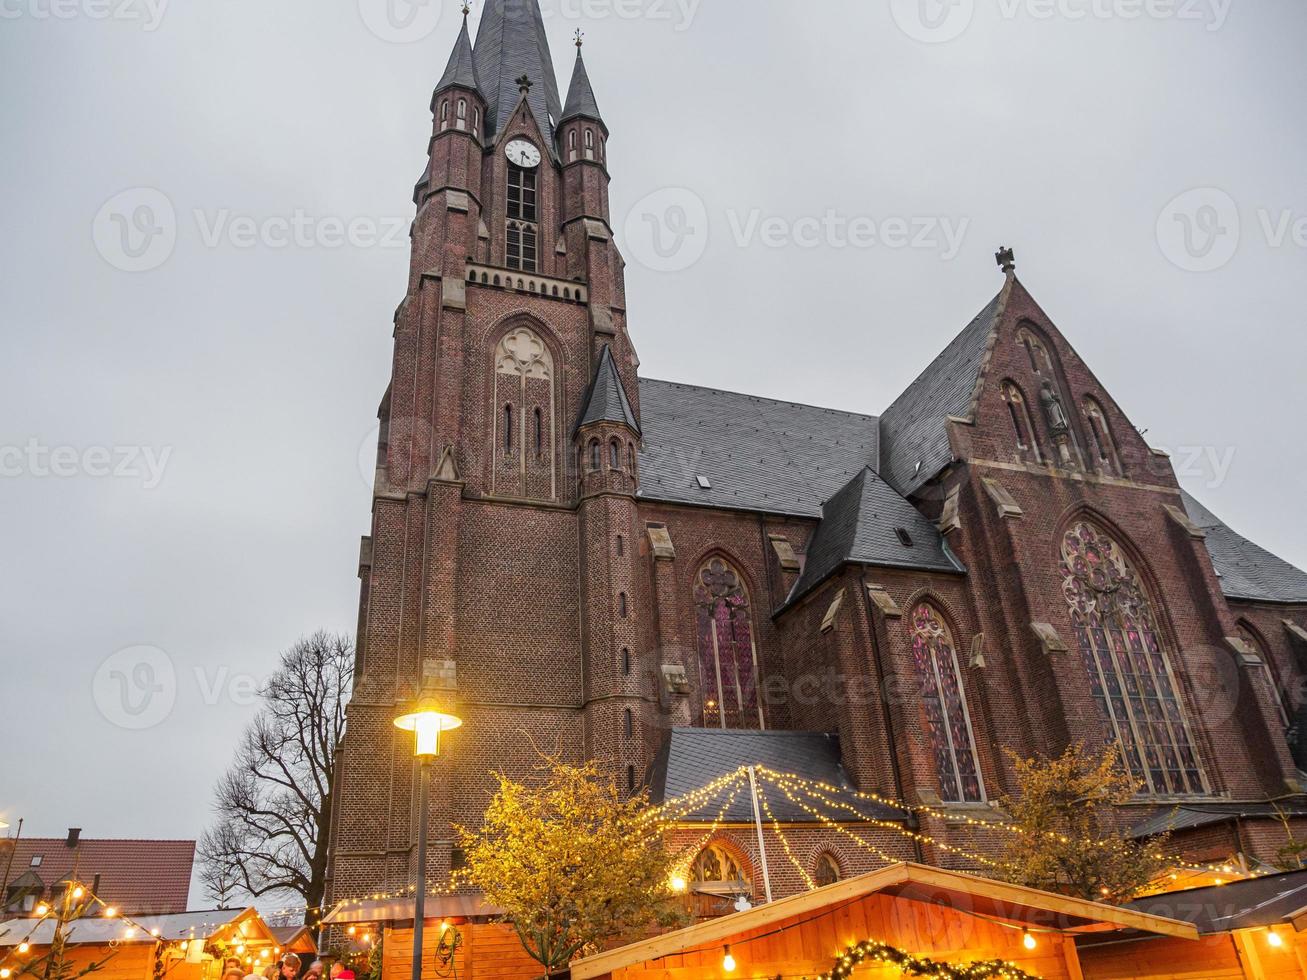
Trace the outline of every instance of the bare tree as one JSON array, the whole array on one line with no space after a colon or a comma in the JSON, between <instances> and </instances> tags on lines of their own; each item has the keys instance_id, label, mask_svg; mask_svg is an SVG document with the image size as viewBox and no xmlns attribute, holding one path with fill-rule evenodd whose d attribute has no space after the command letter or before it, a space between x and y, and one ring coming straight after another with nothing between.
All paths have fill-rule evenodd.
<instances>
[{"instance_id":1,"label":"bare tree","mask_svg":"<svg viewBox=\"0 0 1307 980\"><path fill-rule=\"evenodd\" d=\"M244 732L232 764L215 788L215 821L200 843L201 877L215 897L224 885L228 894L237 888L255 898L289 892L302 898L307 909L305 922L323 900L330 827L335 754L344 729L345 709L352 683L354 660L353 644L345 637L321 632L301 640L283 654L279 668L262 689L259 714Z\"/></svg>"}]
</instances>

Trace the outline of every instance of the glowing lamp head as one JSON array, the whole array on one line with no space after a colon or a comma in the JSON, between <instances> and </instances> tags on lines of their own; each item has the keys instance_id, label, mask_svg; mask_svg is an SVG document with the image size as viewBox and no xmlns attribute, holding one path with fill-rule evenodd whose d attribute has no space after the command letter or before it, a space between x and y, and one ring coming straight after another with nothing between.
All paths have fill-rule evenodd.
<instances>
[{"instance_id":1,"label":"glowing lamp head","mask_svg":"<svg viewBox=\"0 0 1307 980\"><path fill-rule=\"evenodd\" d=\"M1023 932L1023 937L1022 941L1025 949L1032 951L1037 948L1037 941L1033 935L1027 930Z\"/></svg>"},{"instance_id":2,"label":"glowing lamp head","mask_svg":"<svg viewBox=\"0 0 1307 980\"><path fill-rule=\"evenodd\" d=\"M737 969L737 963L731 952L730 947L726 946L724 950L723 967L724 972L731 973Z\"/></svg>"},{"instance_id":3,"label":"glowing lamp head","mask_svg":"<svg viewBox=\"0 0 1307 980\"><path fill-rule=\"evenodd\" d=\"M1270 947L1277 949L1282 948L1284 944L1283 938L1276 932L1272 930L1268 934L1267 940Z\"/></svg>"},{"instance_id":4,"label":"glowing lamp head","mask_svg":"<svg viewBox=\"0 0 1307 980\"><path fill-rule=\"evenodd\" d=\"M669 883L670 889L673 893L680 894L686 892L688 888L688 884L685 878L679 875L676 875L671 878Z\"/></svg>"},{"instance_id":5,"label":"glowing lamp head","mask_svg":"<svg viewBox=\"0 0 1307 980\"><path fill-rule=\"evenodd\" d=\"M18 945L17 950L18 953L23 954L29 952L30 948L30 944L27 942L23 942Z\"/></svg>"},{"instance_id":6,"label":"glowing lamp head","mask_svg":"<svg viewBox=\"0 0 1307 980\"><path fill-rule=\"evenodd\" d=\"M424 699L416 705L414 711L396 718L393 724L401 730L413 732L415 737L415 748L414 753L417 758L430 759L440 756L442 733L462 728L463 722L461 718L441 710L434 700Z\"/></svg>"},{"instance_id":7,"label":"glowing lamp head","mask_svg":"<svg viewBox=\"0 0 1307 980\"><path fill-rule=\"evenodd\" d=\"M37 916L42 917L49 913L49 907L46 903L41 903L36 906L35 911Z\"/></svg>"},{"instance_id":8,"label":"glowing lamp head","mask_svg":"<svg viewBox=\"0 0 1307 980\"><path fill-rule=\"evenodd\" d=\"M7 968L2 968L4 969L0 969L0 980L7 980L12 976L11 970Z\"/></svg>"},{"instance_id":9,"label":"glowing lamp head","mask_svg":"<svg viewBox=\"0 0 1307 980\"><path fill-rule=\"evenodd\" d=\"M117 915L117 911L115 907L109 906L104 909L103 913L104 917L108 918L112 918Z\"/></svg>"}]
</instances>

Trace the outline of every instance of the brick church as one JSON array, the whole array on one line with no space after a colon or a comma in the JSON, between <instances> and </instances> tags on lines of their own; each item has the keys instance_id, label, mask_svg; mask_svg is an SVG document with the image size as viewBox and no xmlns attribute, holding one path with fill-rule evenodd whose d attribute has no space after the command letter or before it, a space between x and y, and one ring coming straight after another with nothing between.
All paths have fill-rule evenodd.
<instances>
[{"instance_id":1,"label":"brick church","mask_svg":"<svg viewBox=\"0 0 1307 980\"><path fill-rule=\"evenodd\" d=\"M1273 860L1290 828L1307 840L1301 680L1307 668L1307 575L1236 533L1179 488L1167 456L1150 448L1072 345L1078 325L1055 326L1017 276L1011 252L1000 252L1003 286L966 325L937 325L942 353L875 417L642 377L609 207L609 132L579 50L564 100L536 0L491 0L473 43L466 21L434 94L429 160L416 187L410 277L394 321L393 379L383 397L371 535L363 541L357 673L337 780L329 898L401 891L414 880L415 766L408 737L391 725L399 706L432 687L455 695L465 724L434 769L428 883L438 888L460 861L451 826L477 823L497 771L529 778L542 752L599 763L626 792L678 798L751 764L821 782L834 799L859 800L833 823L796 798L773 798L765 838L747 796L684 808L686 834L706 841L692 882L739 881L760 895L760 863L769 858L778 893L909 858L956 868L995 843L975 822L999 818L991 803L1015 786L1007 753L1058 755L1073 742L1115 743L1143 790L1121 820L1142 835L1169 828L1195 861ZM856 845L838 824L862 825L872 847Z\"/></svg>"}]
</instances>

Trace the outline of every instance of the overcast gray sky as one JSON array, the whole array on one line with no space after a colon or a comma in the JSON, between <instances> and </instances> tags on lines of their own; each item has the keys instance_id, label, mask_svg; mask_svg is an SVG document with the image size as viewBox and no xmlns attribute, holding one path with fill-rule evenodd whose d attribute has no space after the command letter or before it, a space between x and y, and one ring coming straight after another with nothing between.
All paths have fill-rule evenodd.
<instances>
[{"instance_id":1,"label":"overcast gray sky","mask_svg":"<svg viewBox=\"0 0 1307 980\"><path fill-rule=\"evenodd\" d=\"M0 0L0 304L5 382L0 391L3 677L0 815L47 836L79 824L92 836L198 836L208 814L210 788L251 710L240 684L264 676L281 648L320 626L350 632L356 623L358 539L368 528L375 411L388 377L392 315L406 283L404 236L431 126L427 103L458 28L457 4L385 10L385 0ZM1296 0L834 0L811 4L724 0L546 0L549 30L565 90L578 25L586 32L587 64L610 128L614 223L627 244L630 323L647 375L864 412L880 412L1000 288L995 247L1016 246L1021 277L1152 443L1174 450L1184 484L1239 531L1306 567L1303 284L1307 253L1307 142L1303 122L1307 7ZM118 685L167 686L170 670L176 693L135 714L114 700ZM655 249L647 215L663 216L667 238ZM279 246L299 215L300 242ZM333 221L353 225L343 246Z\"/></svg>"}]
</instances>

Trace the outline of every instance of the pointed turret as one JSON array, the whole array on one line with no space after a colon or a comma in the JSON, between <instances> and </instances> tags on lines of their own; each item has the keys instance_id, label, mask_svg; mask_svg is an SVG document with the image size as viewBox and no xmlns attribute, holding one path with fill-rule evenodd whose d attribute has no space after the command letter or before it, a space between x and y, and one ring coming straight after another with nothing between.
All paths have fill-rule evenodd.
<instances>
[{"instance_id":1,"label":"pointed turret","mask_svg":"<svg viewBox=\"0 0 1307 980\"><path fill-rule=\"evenodd\" d=\"M444 73L436 88L436 94L453 87L460 87L480 93L485 97L477 76L473 48L468 28L467 18L465 13L462 28Z\"/></svg>"},{"instance_id":2,"label":"pointed turret","mask_svg":"<svg viewBox=\"0 0 1307 980\"><path fill-rule=\"evenodd\" d=\"M600 356L598 367L576 427L578 431L599 423L613 423L624 424L635 434L640 434L640 428L629 400L627 396L610 347L605 345Z\"/></svg>"},{"instance_id":3,"label":"pointed turret","mask_svg":"<svg viewBox=\"0 0 1307 980\"><path fill-rule=\"evenodd\" d=\"M560 123L576 118L584 118L592 120L607 130L600 113L582 53L582 47L578 38L576 61L566 103Z\"/></svg>"},{"instance_id":4,"label":"pointed turret","mask_svg":"<svg viewBox=\"0 0 1307 980\"><path fill-rule=\"evenodd\" d=\"M532 83L527 100L545 137L552 146L556 124L563 112L549 45L538 0L488 0L479 26L474 53L476 73L488 104L486 134L490 139L503 129L521 100L519 80L525 77Z\"/></svg>"}]
</instances>

